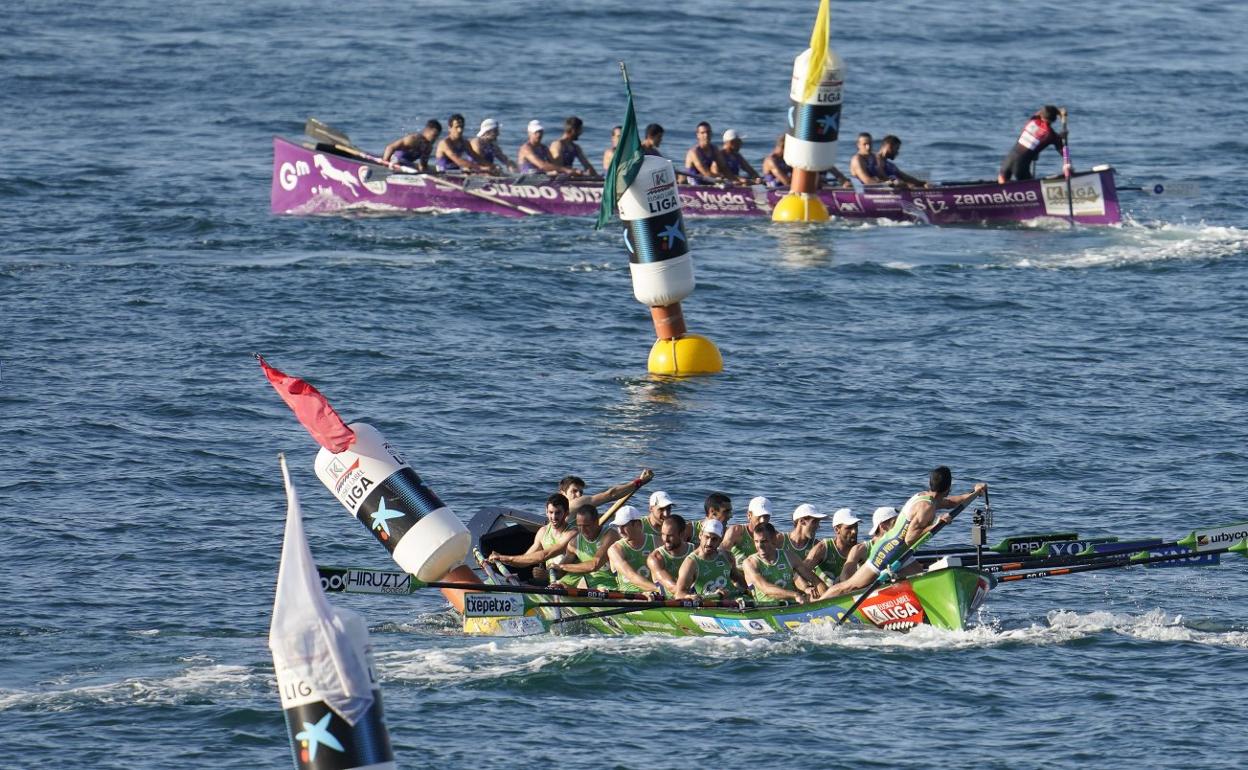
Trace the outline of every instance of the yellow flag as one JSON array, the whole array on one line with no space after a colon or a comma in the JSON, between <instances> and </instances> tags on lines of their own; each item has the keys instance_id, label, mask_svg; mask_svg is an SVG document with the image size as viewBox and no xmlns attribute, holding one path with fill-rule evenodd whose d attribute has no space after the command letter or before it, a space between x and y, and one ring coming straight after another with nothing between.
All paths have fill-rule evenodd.
<instances>
[{"instance_id":1,"label":"yellow flag","mask_svg":"<svg viewBox=\"0 0 1248 770\"><path fill-rule=\"evenodd\" d=\"M827 59L829 35L829 0L821 0L811 37L810 46L811 53L803 91L803 102L809 102L813 97L822 78Z\"/></svg>"}]
</instances>

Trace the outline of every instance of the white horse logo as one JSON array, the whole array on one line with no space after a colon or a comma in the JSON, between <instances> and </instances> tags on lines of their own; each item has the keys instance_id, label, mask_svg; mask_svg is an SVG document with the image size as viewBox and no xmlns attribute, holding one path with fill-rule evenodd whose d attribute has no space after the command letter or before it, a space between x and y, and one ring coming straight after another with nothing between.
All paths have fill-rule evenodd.
<instances>
[{"instance_id":1,"label":"white horse logo","mask_svg":"<svg viewBox=\"0 0 1248 770\"><path fill-rule=\"evenodd\" d=\"M314 156L314 164L324 179L337 182L346 187L357 197L359 197L358 187L360 183L350 172L334 167L324 155L318 154Z\"/></svg>"}]
</instances>

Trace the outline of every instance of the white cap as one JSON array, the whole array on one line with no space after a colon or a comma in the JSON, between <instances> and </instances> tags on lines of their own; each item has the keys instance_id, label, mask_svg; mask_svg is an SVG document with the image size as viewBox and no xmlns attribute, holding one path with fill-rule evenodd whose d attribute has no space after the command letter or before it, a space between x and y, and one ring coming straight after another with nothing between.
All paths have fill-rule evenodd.
<instances>
[{"instance_id":1,"label":"white cap","mask_svg":"<svg viewBox=\"0 0 1248 770\"><path fill-rule=\"evenodd\" d=\"M808 503L803 503L794 510L792 517L795 523L802 518L807 518L824 519L828 515L819 513L813 505Z\"/></svg>"},{"instance_id":2,"label":"white cap","mask_svg":"<svg viewBox=\"0 0 1248 770\"><path fill-rule=\"evenodd\" d=\"M754 514L756 516L771 516L772 513L770 501L765 496L757 496L750 499L747 509L748 513Z\"/></svg>"},{"instance_id":3,"label":"white cap","mask_svg":"<svg viewBox=\"0 0 1248 770\"><path fill-rule=\"evenodd\" d=\"M482 137L491 131L499 128L499 124L494 118L486 118L481 123L477 136Z\"/></svg>"},{"instance_id":4,"label":"white cap","mask_svg":"<svg viewBox=\"0 0 1248 770\"><path fill-rule=\"evenodd\" d=\"M728 142L734 140L743 140L746 138L744 135L740 134L734 129L728 129L723 133L722 138L723 142Z\"/></svg>"},{"instance_id":5,"label":"white cap","mask_svg":"<svg viewBox=\"0 0 1248 770\"><path fill-rule=\"evenodd\" d=\"M649 499L649 505L652 507L660 507L658 508L675 505L674 503L668 494L662 490L653 492Z\"/></svg>"},{"instance_id":6,"label":"white cap","mask_svg":"<svg viewBox=\"0 0 1248 770\"><path fill-rule=\"evenodd\" d=\"M862 520L853 515L850 508L841 508L834 512L833 517L833 526L850 525L857 524Z\"/></svg>"},{"instance_id":7,"label":"white cap","mask_svg":"<svg viewBox=\"0 0 1248 770\"><path fill-rule=\"evenodd\" d=\"M877 533L883 523L893 518L897 517L899 513L897 509L889 506L883 506L878 508L873 512L872 519L872 527L869 533L873 538Z\"/></svg>"},{"instance_id":8,"label":"white cap","mask_svg":"<svg viewBox=\"0 0 1248 770\"><path fill-rule=\"evenodd\" d=\"M713 519L704 520L701 526L701 530L704 534L708 532L716 535L722 538L724 534L724 528L722 523L717 519L711 518Z\"/></svg>"},{"instance_id":9,"label":"white cap","mask_svg":"<svg viewBox=\"0 0 1248 770\"><path fill-rule=\"evenodd\" d=\"M540 121L535 119L529 121L527 128L527 132L531 134L544 131L544 127Z\"/></svg>"},{"instance_id":10,"label":"white cap","mask_svg":"<svg viewBox=\"0 0 1248 770\"><path fill-rule=\"evenodd\" d=\"M630 522L644 519L645 515L635 507L630 505L625 505L618 510L614 516L613 523L618 527L622 527Z\"/></svg>"}]
</instances>

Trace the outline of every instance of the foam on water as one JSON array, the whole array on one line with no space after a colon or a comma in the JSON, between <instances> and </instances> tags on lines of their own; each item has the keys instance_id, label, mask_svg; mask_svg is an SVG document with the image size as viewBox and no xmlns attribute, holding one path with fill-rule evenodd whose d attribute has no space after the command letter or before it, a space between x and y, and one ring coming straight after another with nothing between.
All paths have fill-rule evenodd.
<instances>
[{"instance_id":1,"label":"foam on water","mask_svg":"<svg viewBox=\"0 0 1248 770\"><path fill-rule=\"evenodd\" d=\"M1125 226L1108 231L1113 234L1106 243L1098 243L1070 253L1058 253L1042 256L1020 256L1014 264L1019 267L1081 268L1119 267L1171 261L1214 261L1242 255L1248 247L1248 230L1227 226L1157 222L1145 224L1130 222Z\"/></svg>"},{"instance_id":2,"label":"foam on water","mask_svg":"<svg viewBox=\"0 0 1248 770\"><path fill-rule=\"evenodd\" d=\"M206 697L220 697L224 694L246 690L253 685L258 675L255 670L239 665L210 664L194 666L166 676L128 677L120 680L66 687L59 685L26 689L0 689L0 712L12 709L36 709L52 711L65 711L96 706L141 705L176 705Z\"/></svg>"}]
</instances>

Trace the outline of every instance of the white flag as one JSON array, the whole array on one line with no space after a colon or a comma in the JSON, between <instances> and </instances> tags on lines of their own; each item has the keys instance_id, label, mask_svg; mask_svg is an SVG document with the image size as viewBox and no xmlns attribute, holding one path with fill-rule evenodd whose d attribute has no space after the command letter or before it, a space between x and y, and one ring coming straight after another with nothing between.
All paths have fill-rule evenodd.
<instances>
[{"instance_id":1,"label":"white flag","mask_svg":"<svg viewBox=\"0 0 1248 770\"><path fill-rule=\"evenodd\" d=\"M361 616L352 611L333 607L326 598L304 533L300 505L283 455L280 460L288 501L286 525L269 638L269 645L275 658L297 674L319 694L327 705L353 726L373 704L373 697L365 650L351 635L353 625L359 638L366 638L367 627Z\"/></svg>"}]
</instances>

